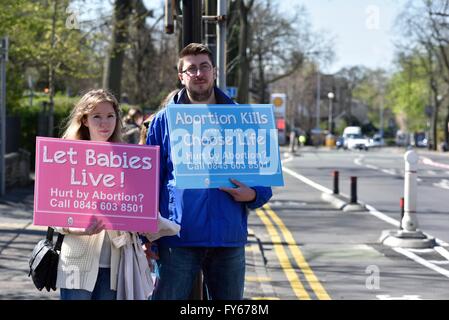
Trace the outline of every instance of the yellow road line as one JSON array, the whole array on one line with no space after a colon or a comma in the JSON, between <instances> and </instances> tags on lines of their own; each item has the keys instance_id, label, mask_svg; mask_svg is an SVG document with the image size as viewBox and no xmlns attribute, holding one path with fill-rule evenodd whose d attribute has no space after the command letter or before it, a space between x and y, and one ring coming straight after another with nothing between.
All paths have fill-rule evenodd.
<instances>
[{"instance_id":1,"label":"yellow road line","mask_svg":"<svg viewBox=\"0 0 449 320\"><path fill-rule=\"evenodd\" d=\"M287 278L290 283L293 290L298 299L307 300L311 299L309 295L302 284L298 276L292 266L286 252L281 244L281 239L276 229L273 225L270 220L266 215L261 209L256 209L256 213L265 225L272 240L275 251L281 266Z\"/></svg>"},{"instance_id":2,"label":"yellow road line","mask_svg":"<svg viewBox=\"0 0 449 320\"><path fill-rule=\"evenodd\" d=\"M268 282L272 280L270 277L266 277L252 276L245 276L245 281L252 282Z\"/></svg>"},{"instance_id":3,"label":"yellow road line","mask_svg":"<svg viewBox=\"0 0 449 320\"><path fill-rule=\"evenodd\" d=\"M265 204L264 207L267 213L280 228L288 246L298 265L303 272L306 279L317 296L321 300L330 300L330 297L310 267L303 255L292 235L283 222L276 213L272 210L268 204Z\"/></svg>"}]
</instances>

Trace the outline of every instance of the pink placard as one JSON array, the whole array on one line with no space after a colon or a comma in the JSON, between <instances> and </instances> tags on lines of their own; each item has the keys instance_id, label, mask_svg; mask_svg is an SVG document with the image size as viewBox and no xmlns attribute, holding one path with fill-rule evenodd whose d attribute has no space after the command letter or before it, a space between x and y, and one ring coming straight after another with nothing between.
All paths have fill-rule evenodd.
<instances>
[{"instance_id":1,"label":"pink placard","mask_svg":"<svg viewBox=\"0 0 449 320\"><path fill-rule=\"evenodd\" d=\"M36 156L34 210L34 224L44 226L87 228L94 216L104 221L106 229L141 232L157 232L157 220L159 193L159 147L79 140L72 140L52 138L36 137Z\"/></svg>"}]
</instances>

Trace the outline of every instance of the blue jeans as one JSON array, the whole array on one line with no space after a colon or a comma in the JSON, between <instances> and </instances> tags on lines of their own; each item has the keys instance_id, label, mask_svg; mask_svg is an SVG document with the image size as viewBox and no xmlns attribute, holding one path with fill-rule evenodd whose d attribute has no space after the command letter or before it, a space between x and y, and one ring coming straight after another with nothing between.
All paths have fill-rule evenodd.
<instances>
[{"instance_id":1,"label":"blue jeans","mask_svg":"<svg viewBox=\"0 0 449 320\"><path fill-rule=\"evenodd\" d=\"M194 281L200 270L203 270L204 281L207 287L210 299L215 300L243 300L245 269L245 247L219 247L215 248L195 247L179 247L173 248L163 247L159 247L159 259L158 261L160 277L152 296L153 300L179 300L188 299L192 289Z\"/></svg>"},{"instance_id":2,"label":"blue jeans","mask_svg":"<svg viewBox=\"0 0 449 320\"><path fill-rule=\"evenodd\" d=\"M99 268L97 279L93 292L81 289L70 289L60 288L60 296L61 300L116 300L116 291L110 289L110 268Z\"/></svg>"}]
</instances>

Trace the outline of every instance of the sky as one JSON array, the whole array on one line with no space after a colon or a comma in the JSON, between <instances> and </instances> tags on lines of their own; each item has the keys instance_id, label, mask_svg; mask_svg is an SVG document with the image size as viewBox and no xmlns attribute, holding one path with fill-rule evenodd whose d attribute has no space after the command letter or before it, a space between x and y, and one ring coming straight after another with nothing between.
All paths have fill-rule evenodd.
<instances>
[{"instance_id":1,"label":"sky","mask_svg":"<svg viewBox=\"0 0 449 320\"><path fill-rule=\"evenodd\" d=\"M328 73L333 73L346 66L361 65L371 68L383 68L389 70L393 69L394 53L393 38L398 35L393 28L396 17L404 7L406 0L294 0L284 1L280 0L280 10L288 10L290 4L303 4L308 12L312 26L315 31L330 33L334 36L336 58L333 64L324 68Z\"/></svg>"},{"instance_id":2,"label":"sky","mask_svg":"<svg viewBox=\"0 0 449 320\"><path fill-rule=\"evenodd\" d=\"M346 66L362 65L371 68L383 68L389 70L393 69L395 49L393 42L394 37L400 36L393 28L396 17L404 7L408 0L276 0L280 4L280 9L288 14L294 5L304 5L308 13L312 27L317 32L323 32L334 37L334 44L335 58L333 64L326 66L321 66L324 72L334 73ZM163 2L159 0L144 0L145 5L149 8L160 7ZM102 0L102 7L112 11L111 0Z\"/></svg>"}]
</instances>

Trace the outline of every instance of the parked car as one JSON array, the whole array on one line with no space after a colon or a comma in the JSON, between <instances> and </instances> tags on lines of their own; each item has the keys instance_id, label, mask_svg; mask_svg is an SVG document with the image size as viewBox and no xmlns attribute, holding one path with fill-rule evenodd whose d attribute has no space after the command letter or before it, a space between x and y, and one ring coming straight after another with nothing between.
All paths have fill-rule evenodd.
<instances>
[{"instance_id":1,"label":"parked car","mask_svg":"<svg viewBox=\"0 0 449 320\"><path fill-rule=\"evenodd\" d=\"M365 137L361 134L349 134L347 138L345 138L345 149L350 149L355 150L355 149L368 151L369 141L369 139Z\"/></svg>"},{"instance_id":2,"label":"parked car","mask_svg":"<svg viewBox=\"0 0 449 320\"><path fill-rule=\"evenodd\" d=\"M380 134L376 134L372 137L374 138L369 139L368 147L372 148L373 147L381 147L385 146L385 142L381 135Z\"/></svg>"},{"instance_id":3,"label":"parked car","mask_svg":"<svg viewBox=\"0 0 449 320\"><path fill-rule=\"evenodd\" d=\"M337 149L344 148L344 138L341 136L339 136L336 140L336 147Z\"/></svg>"}]
</instances>

